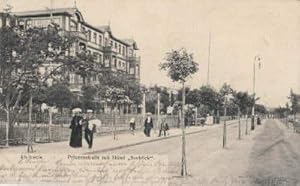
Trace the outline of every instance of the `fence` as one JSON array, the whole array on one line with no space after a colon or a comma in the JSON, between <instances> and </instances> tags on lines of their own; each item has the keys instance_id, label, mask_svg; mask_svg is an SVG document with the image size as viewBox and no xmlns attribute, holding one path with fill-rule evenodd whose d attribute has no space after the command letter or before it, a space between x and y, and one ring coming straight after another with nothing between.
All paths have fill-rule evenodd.
<instances>
[{"instance_id":1,"label":"fence","mask_svg":"<svg viewBox=\"0 0 300 186\"><path fill-rule=\"evenodd\" d=\"M52 118L52 124L49 128L49 113L36 113L32 115L31 134L31 138L33 142L39 143L56 142L69 140L70 136L70 131L69 127L71 122L72 116L68 115L54 114ZM114 122L114 127L117 133L125 132L129 130L129 122L132 117L134 117L136 122L136 129L138 130L143 128L144 119L142 115L115 115L115 116L107 114L100 114L92 116L102 122L101 126L97 128L96 136L102 135L106 135L112 133ZM27 139L28 131L28 115L24 114L14 123L13 127L10 127L9 143L12 145L26 143ZM0 143L1 145L5 144L6 140L6 121L1 116L0 123ZM170 127L179 127L178 116L160 116L165 118ZM158 128L157 117L153 116L154 127Z\"/></svg>"}]
</instances>

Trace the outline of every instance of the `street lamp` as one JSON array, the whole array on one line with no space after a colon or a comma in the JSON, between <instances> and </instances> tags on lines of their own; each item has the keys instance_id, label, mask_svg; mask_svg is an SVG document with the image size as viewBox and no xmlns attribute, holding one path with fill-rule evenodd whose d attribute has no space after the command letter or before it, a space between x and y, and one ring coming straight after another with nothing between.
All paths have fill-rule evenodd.
<instances>
[{"instance_id":1,"label":"street lamp","mask_svg":"<svg viewBox=\"0 0 300 186\"><path fill-rule=\"evenodd\" d=\"M258 55L257 54L254 58L253 67L253 100L252 111L251 126L251 130L254 130L255 128L254 122L255 120L255 100L256 102L255 94L256 90L255 89L255 79L256 81L255 77L256 63L258 63L260 69L260 65L261 57Z\"/></svg>"}]
</instances>

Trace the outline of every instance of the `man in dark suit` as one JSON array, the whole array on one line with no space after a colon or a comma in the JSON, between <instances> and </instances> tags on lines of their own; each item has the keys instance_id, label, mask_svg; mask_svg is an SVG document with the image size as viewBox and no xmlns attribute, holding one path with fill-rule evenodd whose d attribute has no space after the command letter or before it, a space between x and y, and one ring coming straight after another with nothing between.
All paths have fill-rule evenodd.
<instances>
[{"instance_id":1,"label":"man in dark suit","mask_svg":"<svg viewBox=\"0 0 300 186\"><path fill-rule=\"evenodd\" d=\"M95 131L95 125L91 124L89 121L91 118L92 120L93 111L91 110L87 110L87 114L86 116L83 120L83 124L85 127L84 132L85 130L85 140L87 141L89 149L90 148L92 148L93 142L93 135Z\"/></svg>"},{"instance_id":2,"label":"man in dark suit","mask_svg":"<svg viewBox=\"0 0 300 186\"><path fill-rule=\"evenodd\" d=\"M153 120L151 116L151 113L147 113L147 118L145 119L144 126L145 127L144 132L147 137L150 137L151 130L153 127Z\"/></svg>"}]
</instances>

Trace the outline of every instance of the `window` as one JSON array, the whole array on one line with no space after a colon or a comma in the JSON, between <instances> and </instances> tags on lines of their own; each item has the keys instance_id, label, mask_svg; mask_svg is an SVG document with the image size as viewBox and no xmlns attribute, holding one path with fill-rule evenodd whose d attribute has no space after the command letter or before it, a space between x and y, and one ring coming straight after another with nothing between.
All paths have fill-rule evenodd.
<instances>
[{"instance_id":1,"label":"window","mask_svg":"<svg viewBox=\"0 0 300 186\"><path fill-rule=\"evenodd\" d=\"M110 46L113 47L113 41L111 40L110 42Z\"/></svg>"},{"instance_id":2,"label":"window","mask_svg":"<svg viewBox=\"0 0 300 186\"><path fill-rule=\"evenodd\" d=\"M117 67L117 60L118 59L114 58L114 67Z\"/></svg>"},{"instance_id":3,"label":"window","mask_svg":"<svg viewBox=\"0 0 300 186\"><path fill-rule=\"evenodd\" d=\"M88 32L88 41L91 41L91 34L92 34L90 30Z\"/></svg>"},{"instance_id":4,"label":"window","mask_svg":"<svg viewBox=\"0 0 300 186\"><path fill-rule=\"evenodd\" d=\"M98 62L98 54L95 52L93 52L93 57L96 62Z\"/></svg>"},{"instance_id":5,"label":"window","mask_svg":"<svg viewBox=\"0 0 300 186\"><path fill-rule=\"evenodd\" d=\"M119 52L121 55L121 45L119 45Z\"/></svg>"},{"instance_id":6,"label":"window","mask_svg":"<svg viewBox=\"0 0 300 186\"><path fill-rule=\"evenodd\" d=\"M125 55L125 47L123 45L123 49L122 54Z\"/></svg>"},{"instance_id":7,"label":"window","mask_svg":"<svg viewBox=\"0 0 300 186\"><path fill-rule=\"evenodd\" d=\"M99 35L99 45L102 46L102 35Z\"/></svg>"},{"instance_id":8,"label":"window","mask_svg":"<svg viewBox=\"0 0 300 186\"><path fill-rule=\"evenodd\" d=\"M96 43L97 43L97 34L95 32L93 35L93 42Z\"/></svg>"},{"instance_id":9,"label":"window","mask_svg":"<svg viewBox=\"0 0 300 186\"><path fill-rule=\"evenodd\" d=\"M30 28L33 26L32 23L32 21L31 20L27 20L27 27Z\"/></svg>"},{"instance_id":10,"label":"window","mask_svg":"<svg viewBox=\"0 0 300 186\"><path fill-rule=\"evenodd\" d=\"M115 41L115 49L117 49L117 43Z\"/></svg>"},{"instance_id":11,"label":"window","mask_svg":"<svg viewBox=\"0 0 300 186\"><path fill-rule=\"evenodd\" d=\"M103 55L99 54L99 62L102 63L102 56Z\"/></svg>"},{"instance_id":12,"label":"window","mask_svg":"<svg viewBox=\"0 0 300 186\"><path fill-rule=\"evenodd\" d=\"M86 31L85 27L83 26L82 25L81 30L84 34Z\"/></svg>"}]
</instances>

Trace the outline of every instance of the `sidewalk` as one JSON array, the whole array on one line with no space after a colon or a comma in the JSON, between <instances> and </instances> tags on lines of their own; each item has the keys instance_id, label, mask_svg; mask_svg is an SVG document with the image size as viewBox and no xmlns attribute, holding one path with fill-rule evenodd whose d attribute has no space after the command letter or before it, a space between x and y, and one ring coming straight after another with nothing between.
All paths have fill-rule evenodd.
<instances>
[{"instance_id":1,"label":"sidewalk","mask_svg":"<svg viewBox=\"0 0 300 186\"><path fill-rule=\"evenodd\" d=\"M69 141L60 142L52 143L38 144L34 144L33 148L35 153L41 153L39 154L48 153L74 153L81 154L98 153L102 153L114 150L128 147L143 144L152 142L181 136L182 132L180 128L173 128L169 130L169 136L163 137L158 137L159 130L156 131L156 134L154 130L151 131L151 137L146 137L142 131L136 131L134 135L128 132L129 133L118 134L116 135L117 139L115 140L113 139L113 135L102 136L94 138L93 147L92 149L89 149L86 142L83 137L82 144L83 144L82 148L71 148L69 145ZM221 124L217 124L209 126L192 126L186 128L186 135L203 132L212 128L223 127L222 122ZM0 149L0 154L19 153L27 153L27 145L12 147L5 149ZM226 122L229 123L237 123L236 120Z\"/></svg>"}]
</instances>

